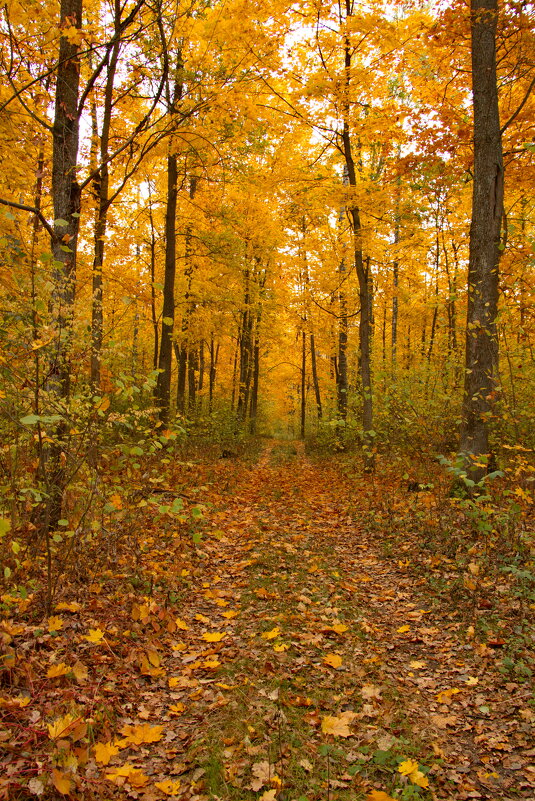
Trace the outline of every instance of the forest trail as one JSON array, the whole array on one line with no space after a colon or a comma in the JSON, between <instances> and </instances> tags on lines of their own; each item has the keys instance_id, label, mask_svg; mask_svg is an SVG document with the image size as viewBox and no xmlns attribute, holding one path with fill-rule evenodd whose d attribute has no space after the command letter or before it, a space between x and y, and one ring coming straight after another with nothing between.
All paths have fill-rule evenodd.
<instances>
[{"instance_id":1,"label":"forest trail","mask_svg":"<svg viewBox=\"0 0 535 801\"><path fill-rule=\"evenodd\" d=\"M125 573L105 574L100 585L89 584L84 621L69 624L74 631L88 630L103 633L48 643L49 663L84 664L89 676L71 690L71 704L90 697L95 736L84 771L100 798L253 800L329 799L333 801L440 799L532 799L534 794L533 747L529 685L500 675L492 643L475 642L466 619L454 615L413 567L401 549L391 546L380 512L388 506L373 478L349 479L336 465L312 463L295 443L275 442L266 447L255 464L233 458L200 465L177 464L177 481L187 479L210 498L197 547L148 521L142 525L144 540L153 546L137 556L138 573L155 577L152 593L127 592L116 583ZM163 593L156 588L159 580L174 588ZM69 770L56 760L57 770L66 778ZM133 563L131 552L120 563Z\"/></svg>"}]
</instances>

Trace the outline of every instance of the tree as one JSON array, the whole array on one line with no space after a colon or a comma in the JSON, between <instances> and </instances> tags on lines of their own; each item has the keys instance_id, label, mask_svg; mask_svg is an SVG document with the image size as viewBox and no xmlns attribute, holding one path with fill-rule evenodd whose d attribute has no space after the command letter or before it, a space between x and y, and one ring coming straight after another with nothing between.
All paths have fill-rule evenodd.
<instances>
[{"instance_id":1,"label":"tree","mask_svg":"<svg viewBox=\"0 0 535 801\"><path fill-rule=\"evenodd\" d=\"M479 482L487 472L489 452L489 425L494 401L497 394L498 341L496 323L498 308L500 245L500 234L503 209L504 180L502 147L499 114L496 63L496 31L498 19L498 0L471 0L473 124L474 163L472 207L468 276L468 293L463 420L459 447L469 476L474 481Z\"/></svg>"}]
</instances>

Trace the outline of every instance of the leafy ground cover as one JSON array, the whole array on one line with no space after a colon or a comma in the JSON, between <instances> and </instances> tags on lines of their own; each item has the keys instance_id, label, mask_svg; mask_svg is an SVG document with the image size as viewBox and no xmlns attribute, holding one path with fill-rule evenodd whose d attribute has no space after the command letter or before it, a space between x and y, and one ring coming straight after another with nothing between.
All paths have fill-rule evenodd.
<instances>
[{"instance_id":1,"label":"leafy ground cover","mask_svg":"<svg viewBox=\"0 0 535 801\"><path fill-rule=\"evenodd\" d=\"M99 535L74 554L69 572L58 586L52 612L43 618L40 593L27 588L2 593L2 686L0 690L0 798L159 799L297 801L387 801L393 799L533 799L535 792L533 669L533 591L529 549L529 498L519 493L514 526L491 504L473 509L450 500L438 472L433 482L410 493L397 465L380 465L376 477L357 474L353 465L305 456L301 444L275 444L265 448L257 459L231 458L171 462L163 480L153 480L159 505L150 504L144 483L130 493L113 491L109 516ZM506 555L500 536L515 539Z\"/></svg>"}]
</instances>

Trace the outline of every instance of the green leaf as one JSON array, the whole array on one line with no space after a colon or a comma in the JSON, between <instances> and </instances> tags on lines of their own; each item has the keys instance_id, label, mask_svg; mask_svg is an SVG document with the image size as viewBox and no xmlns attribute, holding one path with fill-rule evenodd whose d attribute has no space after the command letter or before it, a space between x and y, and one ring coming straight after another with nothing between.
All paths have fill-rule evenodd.
<instances>
[{"instance_id":1,"label":"green leaf","mask_svg":"<svg viewBox=\"0 0 535 801\"><path fill-rule=\"evenodd\" d=\"M12 541L11 544L11 548L14 554L18 554L19 553L21 548L20 543L19 543L16 541Z\"/></svg>"},{"instance_id":2,"label":"green leaf","mask_svg":"<svg viewBox=\"0 0 535 801\"><path fill-rule=\"evenodd\" d=\"M12 573L11 569L8 567L4 567L4 578L8 579L11 577Z\"/></svg>"},{"instance_id":3,"label":"green leaf","mask_svg":"<svg viewBox=\"0 0 535 801\"><path fill-rule=\"evenodd\" d=\"M30 414L20 419L20 422L25 425L33 425L40 421L41 419L40 415Z\"/></svg>"},{"instance_id":4,"label":"green leaf","mask_svg":"<svg viewBox=\"0 0 535 801\"><path fill-rule=\"evenodd\" d=\"M174 318L165 316L167 317L165 317L162 318L163 323L167 326L173 326L174 324Z\"/></svg>"},{"instance_id":5,"label":"green leaf","mask_svg":"<svg viewBox=\"0 0 535 801\"><path fill-rule=\"evenodd\" d=\"M130 450L130 455L138 456L142 456L144 452L142 448L138 446L133 446Z\"/></svg>"},{"instance_id":6,"label":"green leaf","mask_svg":"<svg viewBox=\"0 0 535 801\"><path fill-rule=\"evenodd\" d=\"M68 526L69 525L69 521L65 519L62 519L58 521L58 525L64 527Z\"/></svg>"},{"instance_id":7,"label":"green leaf","mask_svg":"<svg viewBox=\"0 0 535 801\"><path fill-rule=\"evenodd\" d=\"M0 517L0 537L4 536L10 529L11 525L10 521L6 518Z\"/></svg>"},{"instance_id":8,"label":"green leaf","mask_svg":"<svg viewBox=\"0 0 535 801\"><path fill-rule=\"evenodd\" d=\"M63 539L62 535L57 532L53 534L52 538L54 542L58 543L63 541Z\"/></svg>"},{"instance_id":9,"label":"green leaf","mask_svg":"<svg viewBox=\"0 0 535 801\"><path fill-rule=\"evenodd\" d=\"M198 544L201 542L202 538L202 534L199 532L194 532L192 536L192 540L194 544Z\"/></svg>"},{"instance_id":10,"label":"green leaf","mask_svg":"<svg viewBox=\"0 0 535 801\"><path fill-rule=\"evenodd\" d=\"M59 219L54 220L54 225L58 227L66 227L70 224L65 220L61 218L57 218Z\"/></svg>"}]
</instances>

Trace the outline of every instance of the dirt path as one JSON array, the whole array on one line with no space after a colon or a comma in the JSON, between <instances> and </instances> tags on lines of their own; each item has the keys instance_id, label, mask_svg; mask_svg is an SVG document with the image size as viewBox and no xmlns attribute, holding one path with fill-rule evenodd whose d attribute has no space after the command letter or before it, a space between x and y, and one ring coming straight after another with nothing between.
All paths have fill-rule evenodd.
<instances>
[{"instance_id":1,"label":"dirt path","mask_svg":"<svg viewBox=\"0 0 535 801\"><path fill-rule=\"evenodd\" d=\"M9 662L9 688L0 699L0 798L25 798L122 799L200 801L374 801L432 799L507 801L535 798L533 725L535 720L529 674L510 670L500 651L504 641L485 628L485 611L457 609L452 598L439 591L432 567L412 563L403 539L393 529L404 513L403 531L410 531L410 517L433 514L418 497L393 514L398 501L384 478L344 476L341 466L309 462L300 443L277 442L266 447L255 464L244 459L176 463L168 488L158 485L163 511L148 514L136 495L130 512L122 510L112 551L97 550L79 582L64 586L64 597L46 626L31 624L29 601L2 596L5 604L18 604L23 618L1 621ZM187 506L183 517L166 514L164 507L183 488ZM195 500L206 505L204 521L195 517Z\"/></svg>"},{"instance_id":2,"label":"dirt path","mask_svg":"<svg viewBox=\"0 0 535 801\"><path fill-rule=\"evenodd\" d=\"M184 779L198 778L186 793L211 798L240 799L260 796L265 799L360 799L375 789L402 799L494 799L533 798L532 743L530 736L529 686L501 680L494 667L492 650L474 647L440 606L434 606L426 583L415 581L403 554L389 554L379 534L369 528L369 516L354 512L368 497L349 497L339 472L311 465L293 443L267 448L256 467L248 470L224 466L236 484L231 496L216 499L210 530L200 547L202 584L182 614L187 626L175 655L176 682L167 703L185 707L181 717L167 719L182 742ZM398 770L404 762L409 778Z\"/></svg>"}]
</instances>

